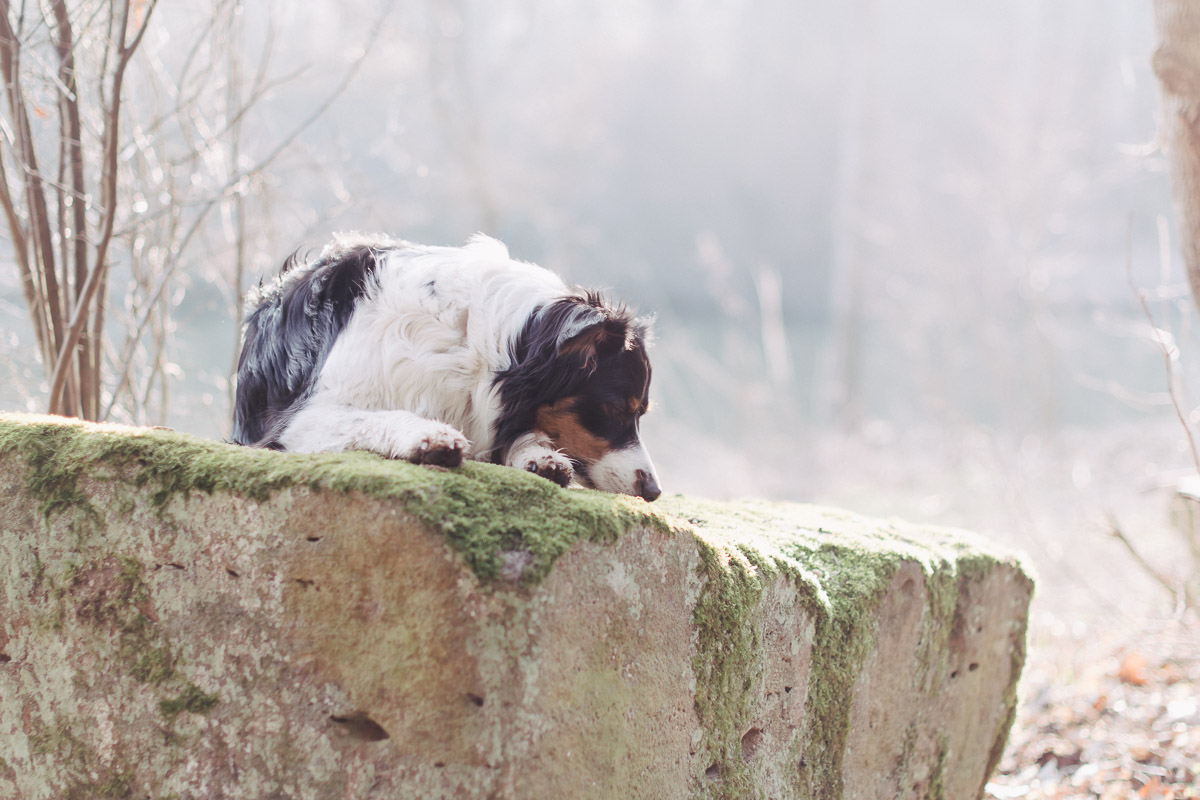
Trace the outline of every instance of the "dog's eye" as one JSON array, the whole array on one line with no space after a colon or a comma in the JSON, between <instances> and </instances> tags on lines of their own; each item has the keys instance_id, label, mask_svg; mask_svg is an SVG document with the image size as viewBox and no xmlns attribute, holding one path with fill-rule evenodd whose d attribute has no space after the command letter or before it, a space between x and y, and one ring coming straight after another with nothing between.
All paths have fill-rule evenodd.
<instances>
[{"instance_id":1,"label":"dog's eye","mask_svg":"<svg viewBox=\"0 0 1200 800\"><path fill-rule=\"evenodd\" d=\"M605 403L602 407L607 416L623 420L630 420L636 416L631 409L626 406L622 406Z\"/></svg>"}]
</instances>

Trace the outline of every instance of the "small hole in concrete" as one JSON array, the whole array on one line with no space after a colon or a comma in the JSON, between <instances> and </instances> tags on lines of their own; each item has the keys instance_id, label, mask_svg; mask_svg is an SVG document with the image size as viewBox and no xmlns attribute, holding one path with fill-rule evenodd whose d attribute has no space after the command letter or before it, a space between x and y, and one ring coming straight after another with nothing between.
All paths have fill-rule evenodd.
<instances>
[{"instance_id":1,"label":"small hole in concrete","mask_svg":"<svg viewBox=\"0 0 1200 800\"><path fill-rule=\"evenodd\" d=\"M968 668L971 672L975 671L979 667L979 663L971 663Z\"/></svg>"},{"instance_id":2,"label":"small hole in concrete","mask_svg":"<svg viewBox=\"0 0 1200 800\"><path fill-rule=\"evenodd\" d=\"M301 588L307 589L314 585L314 580L300 578L296 579L296 583L300 584Z\"/></svg>"},{"instance_id":3,"label":"small hole in concrete","mask_svg":"<svg viewBox=\"0 0 1200 800\"><path fill-rule=\"evenodd\" d=\"M906 595L913 595L915 588L915 583L913 579L909 578L904 583L901 588L901 592Z\"/></svg>"},{"instance_id":4,"label":"small hole in concrete","mask_svg":"<svg viewBox=\"0 0 1200 800\"><path fill-rule=\"evenodd\" d=\"M705 772L705 777L711 782L717 782L723 780L723 769L719 763L714 762Z\"/></svg>"},{"instance_id":5,"label":"small hole in concrete","mask_svg":"<svg viewBox=\"0 0 1200 800\"><path fill-rule=\"evenodd\" d=\"M316 536L309 536L311 537L307 537L307 541L310 542L318 542L320 541L322 537Z\"/></svg>"},{"instance_id":6,"label":"small hole in concrete","mask_svg":"<svg viewBox=\"0 0 1200 800\"><path fill-rule=\"evenodd\" d=\"M755 757L759 751L765 738L762 730L757 728L751 728L741 739L742 753L744 761L749 761Z\"/></svg>"},{"instance_id":7,"label":"small hole in concrete","mask_svg":"<svg viewBox=\"0 0 1200 800\"><path fill-rule=\"evenodd\" d=\"M168 567L177 570L184 570L185 568L183 565L173 562L169 563L160 565L160 567Z\"/></svg>"},{"instance_id":8,"label":"small hole in concrete","mask_svg":"<svg viewBox=\"0 0 1200 800\"><path fill-rule=\"evenodd\" d=\"M433 766L436 768L443 768L445 767L445 763L443 762L435 762Z\"/></svg>"},{"instance_id":9,"label":"small hole in concrete","mask_svg":"<svg viewBox=\"0 0 1200 800\"><path fill-rule=\"evenodd\" d=\"M485 701L482 697L472 693L467 693L466 698L471 702L478 707L482 707Z\"/></svg>"},{"instance_id":10,"label":"small hole in concrete","mask_svg":"<svg viewBox=\"0 0 1200 800\"><path fill-rule=\"evenodd\" d=\"M383 727L369 717L365 712L355 711L345 716L331 715L330 720L342 727L349 736L356 739L373 742L389 739L389 735Z\"/></svg>"},{"instance_id":11,"label":"small hole in concrete","mask_svg":"<svg viewBox=\"0 0 1200 800\"><path fill-rule=\"evenodd\" d=\"M950 677L951 679L955 679L958 675L958 671L957 670L950 672Z\"/></svg>"},{"instance_id":12,"label":"small hole in concrete","mask_svg":"<svg viewBox=\"0 0 1200 800\"><path fill-rule=\"evenodd\" d=\"M788 693L792 692L793 688L794 687L789 686L785 686L784 689L785 692Z\"/></svg>"},{"instance_id":13,"label":"small hole in concrete","mask_svg":"<svg viewBox=\"0 0 1200 800\"><path fill-rule=\"evenodd\" d=\"M0 663L8 663L12 661L12 658L8 655L0 652Z\"/></svg>"},{"instance_id":14,"label":"small hole in concrete","mask_svg":"<svg viewBox=\"0 0 1200 800\"><path fill-rule=\"evenodd\" d=\"M229 576L233 578L240 578L239 573L231 569L227 568L226 567L226 571Z\"/></svg>"}]
</instances>

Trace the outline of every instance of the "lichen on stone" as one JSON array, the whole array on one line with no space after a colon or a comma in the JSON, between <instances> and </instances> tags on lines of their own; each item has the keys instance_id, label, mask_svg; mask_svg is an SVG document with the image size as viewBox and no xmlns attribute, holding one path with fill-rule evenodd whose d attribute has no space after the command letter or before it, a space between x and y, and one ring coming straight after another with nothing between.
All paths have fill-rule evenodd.
<instances>
[{"instance_id":1,"label":"lichen on stone","mask_svg":"<svg viewBox=\"0 0 1200 800\"><path fill-rule=\"evenodd\" d=\"M185 711L198 714L204 714L211 710L219 701L219 693L206 693L188 680L179 694L174 697L161 700L158 705L161 714L168 719L173 719Z\"/></svg>"},{"instance_id":2,"label":"lichen on stone","mask_svg":"<svg viewBox=\"0 0 1200 800\"><path fill-rule=\"evenodd\" d=\"M692 616L699 642L695 659L697 713L705 727L705 750L714 760L700 784L704 797L729 798L749 796L747 769L736 745L749 725L749 682L754 679L757 648L750 619L766 582L776 579L790 580L815 625L811 671L807 710L809 731L796 756L803 784L799 798L841 798L842 764L851 711L850 693L875 640L876 609L902 562L915 561L923 567L933 609L923 622L922 669L927 674L936 655L944 652L959 604L959 587L977 573L1013 559L982 540L960 531L923 529L918 537L901 524L892 523L881 529L876 521L818 508L754 502L722 503L677 497L663 501L662 508L688 518L700 543L703 589ZM1016 675L1024 658L1023 633L1018 651L1011 654ZM1007 723L996 734L1000 749L1007 734ZM933 682L924 673L916 678L932 690ZM1014 687L1004 701L1015 708ZM826 528L833 518L839 521L837 533Z\"/></svg>"},{"instance_id":3,"label":"lichen on stone","mask_svg":"<svg viewBox=\"0 0 1200 800\"><path fill-rule=\"evenodd\" d=\"M27 491L39 501L39 510L46 518L69 513L80 517L76 525L101 525L104 509L96 509L80 486L81 481L130 483L146 492L152 506L160 509L178 497L196 493L230 492L260 501L285 488L300 487L400 501L405 513L443 536L481 579L498 578L506 560L502 554L517 549L530 555L519 581L530 586L542 580L557 557L579 541L612 542L633 525L675 531L679 524L656 512L641 499L578 489L566 490L525 471L471 461L451 470L418 466L363 452L328 454L292 454L213 442L168 430L85 424L62 418L0 413L0 454L13 453L28 466Z\"/></svg>"},{"instance_id":4,"label":"lichen on stone","mask_svg":"<svg viewBox=\"0 0 1200 800\"><path fill-rule=\"evenodd\" d=\"M153 753L176 791L186 785L182 753L208 746L213 771L235 758L211 732L249 726L272 755L239 778L269 796L320 783L319 797L344 796L349 764L437 741L443 749L393 775L431 787L453 773L480 792L497 785L507 757L552 736L558 711L583 714L586 742L547 749L545 762L568 776L599 762L603 780L665 764L655 746L628 740L631 726L662 717L683 728L684 748L668 758L690 797L842 798L857 684L880 645L879 610L908 602L896 587L924 583L907 607L917 637L904 639L915 698L940 708L952 641L963 634L971 589L1012 557L960 532L912 527L831 510L762 502L720 503L674 496L649 506L640 499L560 487L523 471L474 462L449 470L393 462L367 453L304 455L243 448L166 431L90 425L52 418L0 414L0 454L10 491L23 496L5 524L16 533L0 541L11 603L27 624L3 676L36 688L4 710L34 720L29 752L5 751L25 771L52 758L66 764L42 797L153 793L136 753ZM930 740L925 720L896 729L896 774L943 795L955 753ZM786 733L761 718L782 654L793 659ZM140 750L104 750L106 739L78 726L97 707L119 731L141 726ZM33 669L34 657L53 664L48 649L69 638L79 646L62 670ZM1023 660L1023 628L1013 623L1012 682ZM520 737L494 724L506 713L528 726ZM994 760L1012 717L1008 715L988 742ZM553 667L546 654L556 653L561 683L541 682ZM370 720L370 736L357 735L349 720ZM1002 698L1009 715L1016 699L1011 684ZM673 599L651 615L649 597ZM77 695L95 705L75 711ZM651 641L666 649L642 653Z\"/></svg>"},{"instance_id":5,"label":"lichen on stone","mask_svg":"<svg viewBox=\"0 0 1200 800\"><path fill-rule=\"evenodd\" d=\"M752 786L741 751L741 735L750 722L750 692L756 677L759 642L756 628L749 619L762 594L762 576L749 563L738 563L737 553L726 552L702 541L699 545L701 590L691 618L699 641L692 665L696 683L695 709L705 731L704 752L705 776L700 785L708 789L713 798L745 797Z\"/></svg>"}]
</instances>

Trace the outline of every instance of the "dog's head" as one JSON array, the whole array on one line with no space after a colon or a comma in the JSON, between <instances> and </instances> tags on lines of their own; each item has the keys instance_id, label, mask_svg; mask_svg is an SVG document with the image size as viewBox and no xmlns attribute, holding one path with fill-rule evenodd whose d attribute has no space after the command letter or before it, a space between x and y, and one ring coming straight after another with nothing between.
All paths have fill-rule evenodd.
<instances>
[{"instance_id":1,"label":"dog's head","mask_svg":"<svg viewBox=\"0 0 1200 800\"><path fill-rule=\"evenodd\" d=\"M647 351L647 324L620 307L609 306L597 295L592 293L562 299L545 307L531 319L514 351L513 368L501 376L501 393L506 405L518 399L523 408L518 420L514 417L511 436L506 439L502 428L498 442L505 447L524 429L542 433L574 462L576 478L585 486L611 492L632 494L653 502L661 493L656 472L640 436L640 419L648 410L651 369Z\"/></svg>"}]
</instances>

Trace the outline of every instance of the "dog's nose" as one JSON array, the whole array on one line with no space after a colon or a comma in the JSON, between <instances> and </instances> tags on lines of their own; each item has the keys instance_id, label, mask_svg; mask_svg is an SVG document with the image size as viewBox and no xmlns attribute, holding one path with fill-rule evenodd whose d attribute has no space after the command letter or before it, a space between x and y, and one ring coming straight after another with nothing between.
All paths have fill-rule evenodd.
<instances>
[{"instance_id":1,"label":"dog's nose","mask_svg":"<svg viewBox=\"0 0 1200 800\"><path fill-rule=\"evenodd\" d=\"M642 470L636 470L638 495L647 501L652 502L661 495L661 490L654 475L649 474Z\"/></svg>"}]
</instances>

